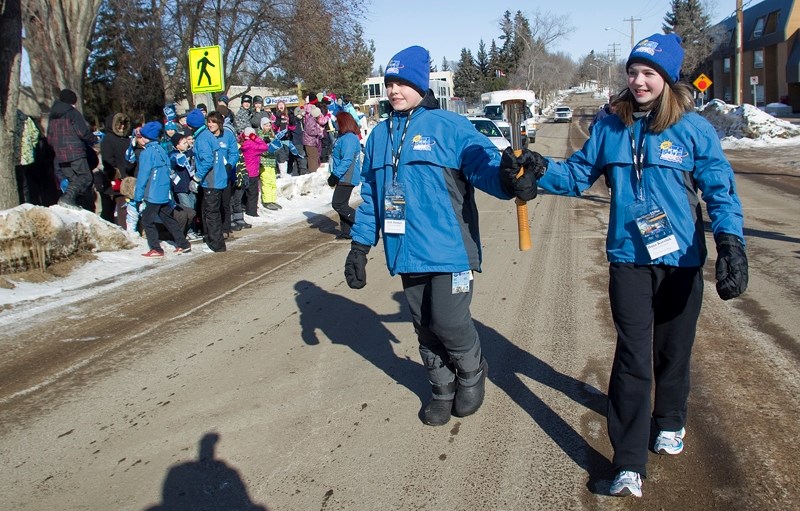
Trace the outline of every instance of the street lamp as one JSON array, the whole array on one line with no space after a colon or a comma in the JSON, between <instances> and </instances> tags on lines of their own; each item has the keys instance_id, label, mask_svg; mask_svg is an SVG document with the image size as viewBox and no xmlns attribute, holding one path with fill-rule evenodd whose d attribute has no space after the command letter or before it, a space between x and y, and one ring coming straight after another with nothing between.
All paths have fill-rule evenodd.
<instances>
[{"instance_id":1,"label":"street lamp","mask_svg":"<svg viewBox=\"0 0 800 511\"><path fill-rule=\"evenodd\" d=\"M605 27L604 30L607 31L611 30L630 38L630 42L631 50L632 50L635 43L634 40L634 35L633 33L629 34L623 32L612 27Z\"/></svg>"}]
</instances>

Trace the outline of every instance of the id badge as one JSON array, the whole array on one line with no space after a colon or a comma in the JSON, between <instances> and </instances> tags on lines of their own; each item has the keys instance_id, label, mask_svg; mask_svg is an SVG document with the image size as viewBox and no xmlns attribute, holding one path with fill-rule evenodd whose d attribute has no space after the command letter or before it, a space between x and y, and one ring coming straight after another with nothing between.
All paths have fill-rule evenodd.
<instances>
[{"instance_id":1,"label":"id badge","mask_svg":"<svg viewBox=\"0 0 800 511\"><path fill-rule=\"evenodd\" d=\"M666 213L662 208L655 204L651 203L637 203L629 207L652 261L658 258L679 250L679 246Z\"/></svg>"},{"instance_id":2,"label":"id badge","mask_svg":"<svg viewBox=\"0 0 800 511\"><path fill-rule=\"evenodd\" d=\"M387 188L386 194L384 198L384 234L404 234L406 222L405 214L406 200L404 192L401 184L396 183Z\"/></svg>"},{"instance_id":3,"label":"id badge","mask_svg":"<svg viewBox=\"0 0 800 511\"><path fill-rule=\"evenodd\" d=\"M473 278L471 269L466 271L452 273L452 294L464 293L468 293L470 290L470 282Z\"/></svg>"}]
</instances>

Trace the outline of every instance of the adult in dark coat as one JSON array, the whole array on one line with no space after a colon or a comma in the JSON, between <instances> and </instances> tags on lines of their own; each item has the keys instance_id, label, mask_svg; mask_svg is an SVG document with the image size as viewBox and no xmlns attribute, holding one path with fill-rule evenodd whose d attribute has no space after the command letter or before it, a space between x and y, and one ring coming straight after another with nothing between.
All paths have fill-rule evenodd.
<instances>
[{"instance_id":1,"label":"adult in dark coat","mask_svg":"<svg viewBox=\"0 0 800 511\"><path fill-rule=\"evenodd\" d=\"M103 198L113 201L113 207L115 211L114 219L106 219L115 222L122 227L126 228L126 216L125 197L118 191L121 180L134 174L135 165L127 161L125 157L126 151L131 145L131 128L132 124L130 119L125 113L116 113L108 116L105 121L104 128L105 135L101 143L101 156L103 164L103 190L98 190Z\"/></svg>"},{"instance_id":2,"label":"adult in dark coat","mask_svg":"<svg viewBox=\"0 0 800 511\"><path fill-rule=\"evenodd\" d=\"M77 95L69 89L64 89L59 94L58 98L53 104L50 110L47 137L48 142L53 149L57 170L68 182L67 187L58 203L64 206L78 208L77 198L89 192L93 182L92 170L87 160L87 150L91 150L98 140L81 113L73 107L77 102Z\"/></svg>"}]
</instances>

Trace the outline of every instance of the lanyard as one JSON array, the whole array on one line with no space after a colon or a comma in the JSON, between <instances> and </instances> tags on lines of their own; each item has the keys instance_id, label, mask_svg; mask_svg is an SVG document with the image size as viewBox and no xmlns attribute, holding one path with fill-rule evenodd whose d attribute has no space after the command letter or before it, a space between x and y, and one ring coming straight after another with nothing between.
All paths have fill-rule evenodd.
<instances>
[{"instance_id":1,"label":"lanyard","mask_svg":"<svg viewBox=\"0 0 800 511\"><path fill-rule=\"evenodd\" d=\"M643 182L642 184L643 168L644 148L647 125L646 118L641 121L643 123L641 128L639 144L637 149L633 125L629 126L628 130L631 143L633 165L636 173L637 181L637 200L643 200Z\"/></svg>"},{"instance_id":2,"label":"lanyard","mask_svg":"<svg viewBox=\"0 0 800 511\"><path fill-rule=\"evenodd\" d=\"M394 147L394 139L393 120L395 116L393 115L389 117L389 136L390 146L392 153L393 180L392 182L396 184L398 170L398 166L403 145L403 144L411 118L414 113L415 109L412 109L407 115L400 138L398 147L396 153Z\"/></svg>"}]
</instances>

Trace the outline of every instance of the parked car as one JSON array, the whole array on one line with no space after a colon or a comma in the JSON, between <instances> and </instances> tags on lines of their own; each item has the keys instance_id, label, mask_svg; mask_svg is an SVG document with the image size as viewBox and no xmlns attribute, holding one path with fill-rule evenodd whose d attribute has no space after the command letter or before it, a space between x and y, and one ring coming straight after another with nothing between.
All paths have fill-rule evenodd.
<instances>
[{"instance_id":1,"label":"parked car","mask_svg":"<svg viewBox=\"0 0 800 511\"><path fill-rule=\"evenodd\" d=\"M555 122L572 122L573 113L571 108L567 106L559 106L555 108L553 120Z\"/></svg>"},{"instance_id":2,"label":"parked car","mask_svg":"<svg viewBox=\"0 0 800 511\"><path fill-rule=\"evenodd\" d=\"M485 136L501 151L510 146L510 141L505 137L496 123L489 119L484 117L469 116L468 119L479 132Z\"/></svg>"}]
</instances>

